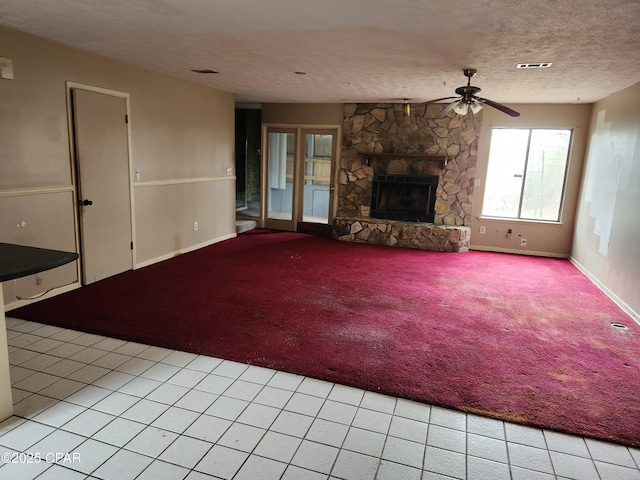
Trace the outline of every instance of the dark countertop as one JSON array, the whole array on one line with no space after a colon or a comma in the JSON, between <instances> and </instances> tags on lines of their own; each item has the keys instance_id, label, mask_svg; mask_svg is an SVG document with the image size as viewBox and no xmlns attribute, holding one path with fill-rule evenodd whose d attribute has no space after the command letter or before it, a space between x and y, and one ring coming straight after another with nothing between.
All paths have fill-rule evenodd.
<instances>
[{"instance_id":1,"label":"dark countertop","mask_svg":"<svg viewBox=\"0 0 640 480\"><path fill-rule=\"evenodd\" d=\"M74 261L79 257L77 253L68 252L3 243L0 243L0 282L6 281L30 275L61 266Z\"/></svg>"}]
</instances>

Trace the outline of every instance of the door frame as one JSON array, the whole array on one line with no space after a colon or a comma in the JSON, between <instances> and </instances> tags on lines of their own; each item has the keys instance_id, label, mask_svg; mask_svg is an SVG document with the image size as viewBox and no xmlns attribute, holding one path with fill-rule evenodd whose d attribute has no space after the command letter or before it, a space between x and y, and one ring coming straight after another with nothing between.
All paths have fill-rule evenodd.
<instances>
[{"instance_id":1,"label":"door frame","mask_svg":"<svg viewBox=\"0 0 640 480\"><path fill-rule=\"evenodd\" d=\"M305 231L311 233L330 233L333 220L337 211L337 192L338 172L341 158L342 130L342 125L294 124L262 123L261 136L261 204L259 224L261 228L271 228L278 229L279 224L285 227L292 224L292 231ZM334 133L336 138L333 147L333 161L331 169L328 224L314 224L302 221L302 214L300 197L303 193L301 189L304 176L304 153L305 149L304 136L308 133ZM293 192L292 221L282 221L267 218L268 214L268 131L279 133L296 133L296 140L294 170L293 174L294 178ZM291 230L290 228L281 228L285 230Z\"/></svg>"},{"instance_id":2,"label":"door frame","mask_svg":"<svg viewBox=\"0 0 640 480\"><path fill-rule=\"evenodd\" d=\"M127 120L126 124L127 142L128 170L127 174L129 186L130 224L132 243L132 270L137 265L136 254L135 214L132 175L133 168L132 157L131 132L130 94L128 93L70 81L66 81L65 86L67 109L67 117L71 174L71 181L72 187L76 250L79 254L77 265L80 285L85 285L84 273L84 259L81 238L81 224L78 205L79 197L78 188L80 169L76 152L75 124L73 98L73 90L83 90L125 99Z\"/></svg>"}]
</instances>

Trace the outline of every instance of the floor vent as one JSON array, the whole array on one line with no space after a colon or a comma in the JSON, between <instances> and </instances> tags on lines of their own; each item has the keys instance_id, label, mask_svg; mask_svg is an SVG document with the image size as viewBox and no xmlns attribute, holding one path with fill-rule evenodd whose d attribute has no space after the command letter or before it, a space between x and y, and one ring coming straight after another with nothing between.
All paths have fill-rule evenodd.
<instances>
[{"instance_id":1,"label":"floor vent","mask_svg":"<svg viewBox=\"0 0 640 480\"><path fill-rule=\"evenodd\" d=\"M613 322L610 324L614 329L623 330L627 330L630 328L626 325L621 323Z\"/></svg>"}]
</instances>

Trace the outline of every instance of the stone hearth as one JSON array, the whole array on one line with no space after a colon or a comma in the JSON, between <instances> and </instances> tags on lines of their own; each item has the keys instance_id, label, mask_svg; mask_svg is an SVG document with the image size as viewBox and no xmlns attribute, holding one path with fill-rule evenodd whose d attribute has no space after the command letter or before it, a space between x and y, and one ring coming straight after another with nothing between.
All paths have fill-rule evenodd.
<instances>
[{"instance_id":1,"label":"stone hearth","mask_svg":"<svg viewBox=\"0 0 640 480\"><path fill-rule=\"evenodd\" d=\"M469 252L470 236L470 227L437 225L430 223L410 222L357 217L336 217L334 221L334 227L332 233L334 239L359 243L364 243L447 252Z\"/></svg>"}]
</instances>

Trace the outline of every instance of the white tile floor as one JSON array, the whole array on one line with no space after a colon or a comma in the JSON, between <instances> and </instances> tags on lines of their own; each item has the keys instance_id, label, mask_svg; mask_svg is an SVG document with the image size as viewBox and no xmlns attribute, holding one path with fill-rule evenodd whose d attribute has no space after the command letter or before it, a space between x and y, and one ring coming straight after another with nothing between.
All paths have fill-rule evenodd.
<instances>
[{"instance_id":1,"label":"white tile floor","mask_svg":"<svg viewBox=\"0 0 640 480\"><path fill-rule=\"evenodd\" d=\"M519 479L539 480L557 478L617 480L640 479L640 450L589 439L515 425L268 369L7 318L15 415L0 425L0 479L72 480L90 478L121 480L173 479L296 480L337 479L352 480Z\"/></svg>"}]
</instances>

